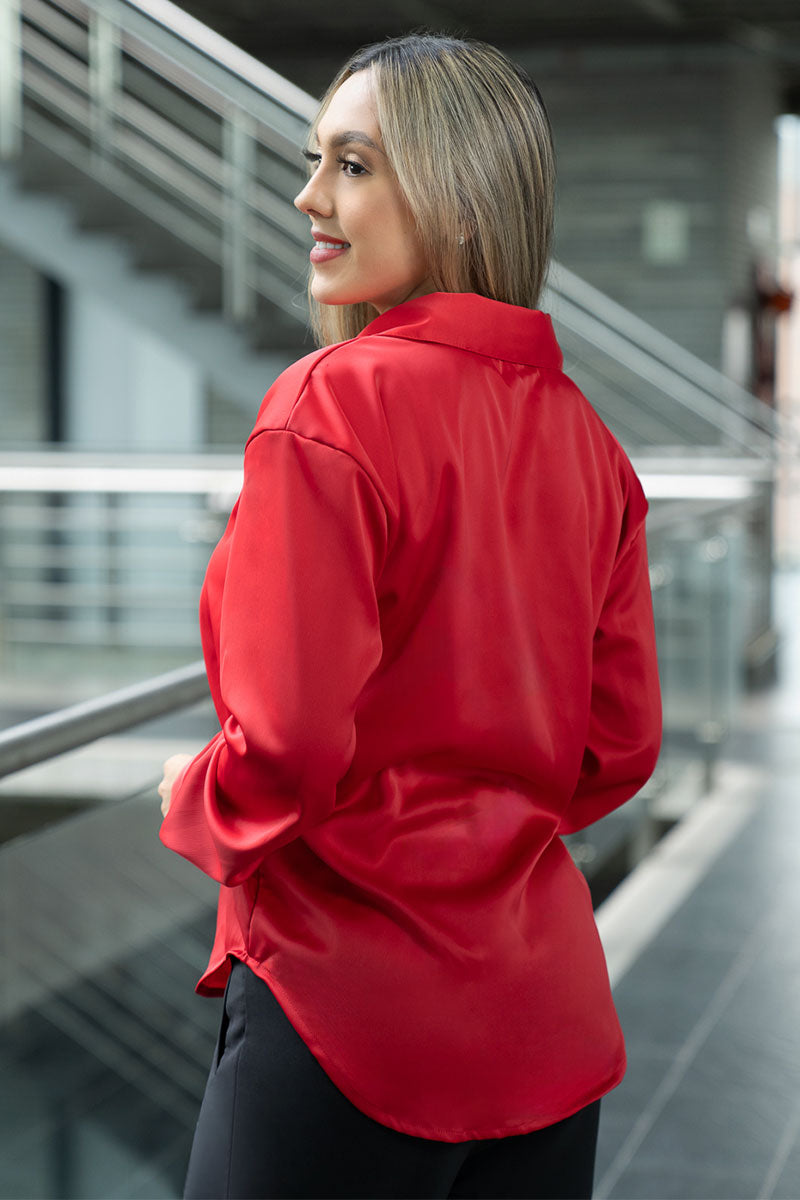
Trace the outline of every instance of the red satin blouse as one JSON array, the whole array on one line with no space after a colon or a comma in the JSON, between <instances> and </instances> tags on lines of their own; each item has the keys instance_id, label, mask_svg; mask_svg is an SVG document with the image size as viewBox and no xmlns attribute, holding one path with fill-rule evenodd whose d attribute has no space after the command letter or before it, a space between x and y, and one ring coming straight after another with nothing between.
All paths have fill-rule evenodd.
<instances>
[{"instance_id":1,"label":"red satin blouse","mask_svg":"<svg viewBox=\"0 0 800 1200\"><path fill-rule=\"evenodd\" d=\"M624 1072L624 1049L586 884L558 835L594 822L634 794L654 768L660 739L660 704L644 531L646 500L624 452L561 368L562 358L547 315L469 294L432 294L402 304L375 319L356 339L312 353L285 371L266 396L245 452L243 490L209 565L200 607L205 660L221 731L177 779L161 840L221 883L216 942L198 992L221 992L233 954L263 978L333 1082L363 1113L404 1133L450 1142L520 1134L567 1117L614 1086Z\"/></svg>"}]
</instances>

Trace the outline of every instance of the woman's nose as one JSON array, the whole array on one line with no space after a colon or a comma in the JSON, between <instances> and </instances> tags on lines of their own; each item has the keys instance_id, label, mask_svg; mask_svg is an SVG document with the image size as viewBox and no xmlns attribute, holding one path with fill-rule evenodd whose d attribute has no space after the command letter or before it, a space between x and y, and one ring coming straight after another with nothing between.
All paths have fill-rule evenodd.
<instances>
[{"instance_id":1,"label":"woman's nose","mask_svg":"<svg viewBox=\"0 0 800 1200\"><path fill-rule=\"evenodd\" d=\"M314 213L321 215L330 215L330 201L326 198L316 175L311 175L305 186L294 199L294 206L301 212L307 215Z\"/></svg>"}]
</instances>

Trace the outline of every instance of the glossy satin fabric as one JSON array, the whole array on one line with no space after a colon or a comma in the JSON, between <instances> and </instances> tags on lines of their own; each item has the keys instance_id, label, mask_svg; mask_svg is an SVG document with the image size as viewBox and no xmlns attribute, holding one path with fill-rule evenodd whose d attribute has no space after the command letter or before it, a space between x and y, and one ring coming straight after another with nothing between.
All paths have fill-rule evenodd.
<instances>
[{"instance_id":1,"label":"glossy satin fabric","mask_svg":"<svg viewBox=\"0 0 800 1200\"><path fill-rule=\"evenodd\" d=\"M204 653L221 732L178 778L161 840L221 883L216 943L198 991L221 993L233 954L263 978L334 1083L362 1112L402 1132L449 1142L522 1133L566 1118L616 1085L624 1070L624 1049L586 885L558 836L594 821L631 797L653 771L660 740L660 704L644 531L646 500L624 452L561 369L562 358L548 316L472 295L434 293L378 316L356 339L309 355L284 372L267 394L246 448L243 490L209 565L200 606Z\"/></svg>"}]
</instances>

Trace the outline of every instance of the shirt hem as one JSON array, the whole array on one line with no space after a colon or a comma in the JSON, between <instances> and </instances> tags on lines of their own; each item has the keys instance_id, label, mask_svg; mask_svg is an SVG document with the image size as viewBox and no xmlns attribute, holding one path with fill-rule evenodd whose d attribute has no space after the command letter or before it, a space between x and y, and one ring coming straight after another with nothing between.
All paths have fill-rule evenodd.
<instances>
[{"instance_id":1,"label":"shirt hem","mask_svg":"<svg viewBox=\"0 0 800 1200\"><path fill-rule=\"evenodd\" d=\"M475 1140L486 1140L521 1135L551 1126L574 1115L582 1109L600 1099L620 1083L625 1073L626 1061L624 1050L618 1057L613 1069L606 1078L580 1097L551 1112L544 1118L539 1117L511 1123L453 1129L440 1127L396 1117L364 1096L341 1067L314 1038L295 1008L291 998L262 962L254 958L243 949L228 949L224 963L211 964L195 989L204 996L220 996L224 990L224 982L230 972L230 957L243 962L270 988L287 1018L331 1081L353 1105L370 1118L401 1133L430 1140L454 1143Z\"/></svg>"}]
</instances>

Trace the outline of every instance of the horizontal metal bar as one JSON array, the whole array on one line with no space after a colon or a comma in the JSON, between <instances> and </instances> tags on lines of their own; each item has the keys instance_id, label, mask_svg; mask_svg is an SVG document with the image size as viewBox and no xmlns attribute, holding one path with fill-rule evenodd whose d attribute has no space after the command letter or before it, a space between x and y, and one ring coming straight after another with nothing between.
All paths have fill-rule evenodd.
<instances>
[{"instance_id":1,"label":"horizontal metal bar","mask_svg":"<svg viewBox=\"0 0 800 1200\"><path fill-rule=\"evenodd\" d=\"M754 494L739 500L721 499L700 501L683 499L659 502L651 506L647 519L647 535L651 557L658 558L659 552L657 539L662 535L671 535L683 529L691 528L691 539L703 540L716 530L722 520L731 517L743 522L758 505L766 503L765 496Z\"/></svg>"},{"instance_id":2,"label":"horizontal metal bar","mask_svg":"<svg viewBox=\"0 0 800 1200\"><path fill-rule=\"evenodd\" d=\"M638 474L680 474L688 477L713 475L736 479L746 479L763 483L772 482L774 475L774 464L769 460L745 457L741 455L716 454L701 446L681 448L677 454L662 446L643 449L630 454Z\"/></svg>"},{"instance_id":3,"label":"horizontal metal bar","mask_svg":"<svg viewBox=\"0 0 800 1200\"><path fill-rule=\"evenodd\" d=\"M707 363L569 270L562 263L553 263L548 285L554 292L600 318L606 324L668 366L674 372L734 410L748 421L771 435L775 435L778 422L776 412L763 402Z\"/></svg>"},{"instance_id":4,"label":"horizontal metal bar","mask_svg":"<svg viewBox=\"0 0 800 1200\"><path fill-rule=\"evenodd\" d=\"M127 730L142 723L197 703L209 695L204 663L197 662L139 684L128 686L92 700L78 703L50 714L25 722L0 733L0 778L30 766L91 743L107 735Z\"/></svg>"},{"instance_id":5,"label":"horizontal metal bar","mask_svg":"<svg viewBox=\"0 0 800 1200\"><path fill-rule=\"evenodd\" d=\"M6 540L2 550L2 562L5 572L36 573L55 570L73 573L77 576L86 572L102 572L112 567L138 578L143 572L156 570L163 581L164 577L173 574L185 579L194 570L199 572L205 569L211 537L201 540L182 540L154 546L143 542L118 544L110 547L107 541L98 540L92 543L74 541L67 545L53 545L45 542L33 543L27 540L23 543ZM213 541L219 540L220 529ZM0 586L0 598L5 594ZM121 558L122 568L118 564Z\"/></svg>"},{"instance_id":6,"label":"horizontal metal bar","mask_svg":"<svg viewBox=\"0 0 800 1200\"><path fill-rule=\"evenodd\" d=\"M245 81L270 99L295 114L309 120L315 115L318 105L311 96L180 8L166 0L124 0L129 8L138 11L229 71L234 77Z\"/></svg>"},{"instance_id":7,"label":"horizontal metal bar","mask_svg":"<svg viewBox=\"0 0 800 1200\"><path fill-rule=\"evenodd\" d=\"M183 586L165 587L163 582L153 581L150 585L139 582L142 568L130 562L124 550L116 554L112 549L103 568L98 568L98 573L104 575L111 570L130 578L110 584L99 581L42 582L34 580L4 580L0 594L4 606L29 612L38 608L66 610L61 618L79 621L93 609L133 610L142 609L154 613L195 612L202 573L199 567L195 572L198 587ZM74 569L79 573L85 570L83 563L73 560ZM187 568L183 573L187 577L191 573Z\"/></svg>"},{"instance_id":8,"label":"horizontal metal bar","mask_svg":"<svg viewBox=\"0 0 800 1200\"><path fill-rule=\"evenodd\" d=\"M50 39L55 39L85 59L88 58L88 27L84 24L80 25L62 14L59 10L41 0L23 0L22 9L25 22L31 24L47 34Z\"/></svg>"},{"instance_id":9,"label":"horizontal metal bar","mask_svg":"<svg viewBox=\"0 0 800 1200\"><path fill-rule=\"evenodd\" d=\"M90 128L91 110L88 95L88 74L86 66L65 53L44 43L48 50L47 59L41 64L30 61L26 63L23 82L25 93L34 95L38 101L48 106L60 120L66 120L83 132ZM31 53L31 44L34 40L32 32L27 29L23 43L25 51ZM62 70L56 60L60 55L65 65ZM22 119L26 122L28 115L27 111Z\"/></svg>"},{"instance_id":10,"label":"horizontal metal bar","mask_svg":"<svg viewBox=\"0 0 800 1200\"><path fill-rule=\"evenodd\" d=\"M644 348L597 317L573 304L562 296L557 305L559 320L581 335L586 341L607 353L650 384L660 389L691 413L699 415L722 432L741 448L768 457L772 454L774 444L768 433L719 397L706 391Z\"/></svg>"},{"instance_id":11,"label":"horizontal metal bar","mask_svg":"<svg viewBox=\"0 0 800 1200\"><path fill-rule=\"evenodd\" d=\"M190 626L183 616L176 614L177 620L160 619L156 625L151 621L128 623L78 625L44 618L3 618L4 646L34 646L39 650L45 646L102 657L108 653L165 653L172 655L177 651L186 652L187 656L197 654L199 637L193 635L196 621Z\"/></svg>"},{"instance_id":12,"label":"horizontal metal bar","mask_svg":"<svg viewBox=\"0 0 800 1200\"><path fill-rule=\"evenodd\" d=\"M67 540L67 544L80 550L85 546L105 546L110 534L125 540L127 546L148 547L153 539L172 545L176 536L187 545L198 542L217 541L224 527L223 518L227 518L230 505L217 511L205 506L194 510L162 507L146 508L131 508L132 496L125 499L124 507L107 507L107 498L102 492L89 496L97 503L80 509L70 506L61 510L46 503L25 503L16 493L6 494L0 488L0 502L5 546L14 544L16 536L23 536L27 542L34 536L47 545L47 537L54 533Z\"/></svg>"},{"instance_id":13,"label":"horizontal metal bar","mask_svg":"<svg viewBox=\"0 0 800 1200\"><path fill-rule=\"evenodd\" d=\"M310 122L318 106L313 97L173 4L158 0L149 3L126 0L126 12L118 5L115 15L123 29L166 53L171 49L173 60L181 50L198 74L214 75L216 88L223 93L251 91L254 100L265 100L300 122ZM56 7L85 26L88 22L90 11L99 9L97 3L83 3L78 0L56 0ZM50 27L42 5L30 10L32 18L45 28Z\"/></svg>"},{"instance_id":14,"label":"horizontal metal bar","mask_svg":"<svg viewBox=\"0 0 800 1200\"><path fill-rule=\"evenodd\" d=\"M123 33L123 48L131 60L146 68L190 100L195 101L217 117L223 116L230 108L232 97L208 80L201 77L191 65L176 62L171 54L154 46L137 34L125 29ZM300 145L305 135L305 126L298 120L297 128L289 131L277 128L272 118L272 108L262 96L251 92L252 99L261 103L239 105L257 122L259 141L279 156L297 161Z\"/></svg>"},{"instance_id":15,"label":"horizontal metal bar","mask_svg":"<svg viewBox=\"0 0 800 1200\"><path fill-rule=\"evenodd\" d=\"M91 466L81 468L71 465L66 455L61 465L50 465L39 468L32 464L14 465L0 461L0 491L19 492L38 492L125 494L189 494L202 495L211 491L221 492L235 496L241 488L242 470L218 472L214 470L183 468Z\"/></svg>"}]
</instances>

